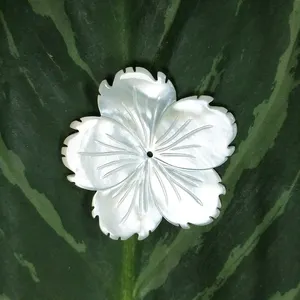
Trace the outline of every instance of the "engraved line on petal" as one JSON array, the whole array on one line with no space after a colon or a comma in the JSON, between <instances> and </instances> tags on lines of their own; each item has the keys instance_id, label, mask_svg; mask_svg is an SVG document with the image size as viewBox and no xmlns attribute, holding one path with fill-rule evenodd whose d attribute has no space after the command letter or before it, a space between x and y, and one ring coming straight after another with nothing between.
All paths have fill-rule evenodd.
<instances>
[{"instance_id":1,"label":"engraved line on petal","mask_svg":"<svg viewBox=\"0 0 300 300\"><path fill-rule=\"evenodd\" d=\"M199 148L203 147L201 145L191 144L192 145L187 145L175 147L174 147L170 150L180 150L194 148Z\"/></svg>"},{"instance_id":2,"label":"engraved line on petal","mask_svg":"<svg viewBox=\"0 0 300 300\"><path fill-rule=\"evenodd\" d=\"M155 168L153 168L153 170L158 180L164 195L166 202L166 204L168 204L168 200L167 193L166 189L158 172L157 172Z\"/></svg>"},{"instance_id":3,"label":"engraved line on petal","mask_svg":"<svg viewBox=\"0 0 300 300\"><path fill-rule=\"evenodd\" d=\"M183 157L190 158L194 158L196 157L190 154L182 153L175 153L163 152L165 153L160 153L161 156L174 157Z\"/></svg>"},{"instance_id":4,"label":"engraved line on petal","mask_svg":"<svg viewBox=\"0 0 300 300\"><path fill-rule=\"evenodd\" d=\"M143 130L142 122L140 127L136 119L136 118L132 113L129 108L127 108L125 104L122 101L122 105L126 111L129 115L131 120L137 128L138 128L142 135L143 135L143 132L140 131L143 131ZM138 137L141 138L141 136ZM141 129L142 127L142 130Z\"/></svg>"},{"instance_id":5,"label":"engraved line on petal","mask_svg":"<svg viewBox=\"0 0 300 300\"><path fill-rule=\"evenodd\" d=\"M195 170L201 171L214 169L210 167L208 168L199 168L195 169L187 168L176 166L177 169L190 171L191 170L197 171ZM164 165L166 165L172 168L174 168L174 165L171 164L161 159L156 156L155 158L152 158L157 160L159 161Z\"/></svg>"},{"instance_id":6,"label":"engraved line on petal","mask_svg":"<svg viewBox=\"0 0 300 300\"><path fill-rule=\"evenodd\" d=\"M128 114L130 118L130 119L134 124L136 127L140 129L136 119L132 113L126 106L122 101L122 105Z\"/></svg>"},{"instance_id":7,"label":"engraved line on petal","mask_svg":"<svg viewBox=\"0 0 300 300\"><path fill-rule=\"evenodd\" d=\"M158 201L156 197L153 193L153 190L151 180L149 182L148 190L152 200L153 200L155 206L161 215L162 216L170 223L175 225L177 226L179 225L175 223L168 219L168 218L162 210Z\"/></svg>"},{"instance_id":8,"label":"engraved line on petal","mask_svg":"<svg viewBox=\"0 0 300 300\"><path fill-rule=\"evenodd\" d=\"M112 195L112 198L114 198L121 192L123 187L124 187L124 184L128 181L126 180L130 180L136 172L142 163L134 170L134 171L122 180L119 182L109 187L110 190L113 189L119 188L116 193ZM105 191L108 189L106 188L98 188L99 191Z\"/></svg>"},{"instance_id":9,"label":"engraved line on petal","mask_svg":"<svg viewBox=\"0 0 300 300\"><path fill-rule=\"evenodd\" d=\"M198 185L193 181L197 181L201 183L202 183L202 181L187 174L180 174L179 170L166 168L168 172L172 173L172 174L180 180L184 181L185 183L193 186L198 187Z\"/></svg>"},{"instance_id":10,"label":"engraved line on petal","mask_svg":"<svg viewBox=\"0 0 300 300\"><path fill-rule=\"evenodd\" d=\"M144 198L144 190L143 188L144 184L142 184L142 187L139 188L139 196L138 203L139 201L138 209L139 215L142 216L144 215L144 204L143 206ZM144 181L142 182L144 183Z\"/></svg>"},{"instance_id":11,"label":"engraved line on petal","mask_svg":"<svg viewBox=\"0 0 300 300\"><path fill-rule=\"evenodd\" d=\"M138 190L137 185L135 185L135 189L132 199L131 203L128 210L122 219L120 223L122 224L123 223L127 220L135 204L136 197Z\"/></svg>"},{"instance_id":12,"label":"engraved line on petal","mask_svg":"<svg viewBox=\"0 0 300 300\"><path fill-rule=\"evenodd\" d=\"M186 134L174 142L167 146L163 148L159 148L158 151L165 151L175 146L176 146L183 141L196 133L206 129L212 128L214 126L210 125L205 125L201 127L193 130L190 132ZM178 131L177 134L179 131L178 129Z\"/></svg>"},{"instance_id":13,"label":"engraved line on petal","mask_svg":"<svg viewBox=\"0 0 300 300\"><path fill-rule=\"evenodd\" d=\"M140 106L137 100L137 94L136 87L134 87L133 98L135 104L137 109L137 115L139 122L141 125L143 133L144 138L145 137L146 142L147 144L148 137L145 125L142 119L140 108Z\"/></svg>"},{"instance_id":14,"label":"engraved line on petal","mask_svg":"<svg viewBox=\"0 0 300 300\"><path fill-rule=\"evenodd\" d=\"M203 183L203 181L189 174L186 174L179 170L177 169L179 168L174 169L176 168L172 169L170 168L172 172L177 173L177 176L180 176L182 178L187 178L191 180L192 182L197 181L201 183ZM167 169L169 169L168 167Z\"/></svg>"},{"instance_id":15,"label":"engraved line on petal","mask_svg":"<svg viewBox=\"0 0 300 300\"><path fill-rule=\"evenodd\" d=\"M113 152L79 152L77 153L83 156L89 156L93 157L102 156L107 156L122 155L134 156L138 156L138 155L134 153L130 153L127 151L117 151Z\"/></svg>"},{"instance_id":16,"label":"engraved line on petal","mask_svg":"<svg viewBox=\"0 0 300 300\"><path fill-rule=\"evenodd\" d=\"M161 143L161 145L165 144L169 139L166 141L163 140L168 136L168 135L170 132L172 128L176 127L176 125L178 121L178 117L177 115L175 119L170 126L161 137L157 140L155 144L157 144Z\"/></svg>"},{"instance_id":17,"label":"engraved line on petal","mask_svg":"<svg viewBox=\"0 0 300 300\"><path fill-rule=\"evenodd\" d=\"M175 193L177 197L178 201L181 201L181 197L175 185L174 186L174 182L173 180L169 175L167 171L162 166L161 167L159 163L155 162L155 163L164 175L169 181L169 182Z\"/></svg>"},{"instance_id":18,"label":"engraved line on petal","mask_svg":"<svg viewBox=\"0 0 300 300\"><path fill-rule=\"evenodd\" d=\"M127 184L126 188L127 186L127 189L125 189L123 196L119 199L116 205L116 207L119 207L123 202L126 198L127 196L130 192L134 186L136 182L137 181L133 181L129 186Z\"/></svg>"},{"instance_id":19,"label":"engraved line on petal","mask_svg":"<svg viewBox=\"0 0 300 300\"><path fill-rule=\"evenodd\" d=\"M112 149L124 151L128 151L126 149L122 148L107 144L101 141L97 140L94 141L102 145L103 145Z\"/></svg>"},{"instance_id":20,"label":"engraved line on petal","mask_svg":"<svg viewBox=\"0 0 300 300\"><path fill-rule=\"evenodd\" d=\"M132 163L123 164L120 166L110 171L103 175L103 179L111 175L115 172L117 172L122 169L127 167L128 166L135 164L137 163L135 162L130 162Z\"/></svg>"},{"instance_id":21,"label":"engraved line on petal","mask_svg":"<svg viewBox=\"0 0 300 300\"><path fill-rule=\"evenodd\" d=\"M134 181L133 182L134 177L136 177L139 173L141 166L143 163L142 161L132 173L119 183L112 187L115 187L119 185L121 186L119 190L114 194L113 193L112 198L114 198L118 196L122 193L124 187L124 183L128 181L127 185L133 183Z\"/></svg>"},{"instance_id":22,"label":"engraved line on petal","mask_svg":"<svg viewBox=\"0 0 300 300\"><path fill-rule=\"evenodd\" d=\"M124 123L121 124L122 123L118 123L120 124L131 134L131 136L137 139L140 145L139 145L141 149L145 152L145 146L144 144L141 140L138 134L137 134L131 130L131 129L124 125ZM119 109L115 109L121 114L119 115L123 115L123 114ZM126 120L128 121L127 118Z\"/></svg>"},{"instance_id":23,"label":"engraved line on petal","mask_svg":"<svg viewBox=\"0 0 300 300\"><path fill-rule=\"evenodd\" d=\"M155 109L154 114L152 120L152 125L150 129L150 138L149 145L152 145L153 143L154 133L156 129L157 123L157 115L158 111L159 110ZM157 97L157 103L160 99L160 96ZM156 141L155 145L157 143ZM148 97L147 100L148 102Z\"/></svg>"},{"instance_id":24,"label":"engraved line on petal","mask_svg":"<svg viewBox=\"0 0 300 300\"><path fill-rule=\"evenodd\" d=\"M173 140L175 138L189 125L192 120L193 119L187 119L189 120L185 121L185 123L183 123L179 129L170 137L164 142L159 145L162 146ZM169 147L168 145L167 147Z\"/></svg>"},{"instance_id":25,"label":"engraved line on petal","mask_svg":"<svg viewBox=\"0 0 300 300\"><path fill-rule=\"evenodd\" d=\"M111 135L107 133L106 134L111 140L124 147L124 146L128 148L129 150L134 152L135 150L132 146L124 141L120 141L115 138Z\"/></svg>"},{"instance_id":26,"label":"engraved line on petal","mask_svg":"<svg viewBox=\"0 0 300 300\"><path fill-rule=\"evenodd\" d=\"M145 188L147 176L148 160L146 160L143 167L143 171L144 177L141 178L140 186L139 201L138 209L140 217L141 217L147 213L148 209L148 199L146 199L145 194L146 196L146 192Z\"/></svg>"},{"instance_id":27,"label":"engraved line on petal","mask_svg":"<svg viewBox=\"0 0 300 300\"><path fill-rule=\"evenodd\" d=\"M179 187L193 198L196 202L202 206L203 206L203 204L201 200L195 195L191 192L190 191L190 190L183 186L183 185L173 178L172 179L172 181ZM175 175L169 174L172 178Z\"/></svg>"},{"instance_id":28,"label":"engraved line on petal","mask_svg":"<svg viewBox=\"0 0 300 300\"><path fill-rule=\"evenodd\" d=\"M153 200L155 206L161 215L161 216L165 216L164 215L163 211L162 211L160 206L155 195L153 194L153 190L151 180L149 180L150 175L148 172L148 179L149 183L148 187L149 195L150 195L152 200Z\"/></svg>"},{"instance_id":29,"label":"engraved line on petal","mask_svg":"<svg viewBox=\"0 0 300 300\"><path fill-rule=\"evenodd\" d=\"M181 184L177 181L173 179L174 183L178 186L193 198L199 205L203 206L203 204L201 200L195 195L186 188Z\"/></svg>"},{"instance_id":30,"label":"engraved line on petal","mask_svg":"<svg viewBox=\"0 0 300 300\"><path fill-rule=\"evenodd\" d=\"M126 158L113 161L110 162L99 166L97 167L98 171L99 169L103 169L107 167L112 166L116 164L119 164L123 162L128 162L133 159L137 159L135 158L131 157L133 158Z\"/></svg>"},{"instance_id":31,"label":"engraved line on petal","mask_svg":"<svg viewBox=\"0 0 300 300\"><path fill-rule=\"evenodd\" d=\"M143 193L144 197L144 203L143 201L145 215L148 211L148 201L149 201L147 197L145 197L147 189L149 185L149 162L147 159L144 166L144 171L145 177L143 183L144 181L143 189L144 189Z\"/></svg>"}]
</instances>

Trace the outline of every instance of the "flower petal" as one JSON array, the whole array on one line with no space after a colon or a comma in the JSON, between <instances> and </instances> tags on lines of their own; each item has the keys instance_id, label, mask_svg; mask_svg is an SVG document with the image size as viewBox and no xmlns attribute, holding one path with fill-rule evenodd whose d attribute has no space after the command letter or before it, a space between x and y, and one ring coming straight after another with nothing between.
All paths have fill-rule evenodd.
<instances>
[{"instance_id":1,"label":"flower petal","mask_svg":"<svg viewBox=\"0 0 300 300\"><path fill-rule=\"evenodd\" d=\"M177 167L183 168L200 169L214 168L224 163L227 159L234 152L234 147L228 147L236 135L236 126L234 116L224 108L220 107L211 107L209 104L213 98L206 96L201 96L198 100L197 97L191 97L180 100L169 107L164 114L158 126L155 136L155 156L165 162Z\"/></svg>"},{"instance_id":2,"label":"flower petal","mask_svg":"<svg viewBox=\"0 0 300 300\"><path fill-rule=\"evenodd\" d=\"M188 223L199 225L205 225L211 223L213 219L218 217L221 204L219 198L219 194L225 194L225 190L224 186L220 184L220 178L214 170L192 170L175 168L165 164L154 162L152 166L153 175L151 179L150 189L155 203L166 220L175 225L179 225L184 228L189 228Z\"/></svg>"},{"instance_id":3,"label":"flower petal","mask_svg":"<svg viewBox=\"0 0 300 300\"><path fill-rule=\"evenodd\" d=\"M146 69L137 67L134 72L133 68L126 68L125 72L122 70L117 73L114 79L112 87L108 85L107 81L103 81L100 85L99 90L98 103L101 115L110 117L131 128L147 148L151 142L152 136L158 121L167 107L172 103L176 101L176 92L170 80L166 81L166 77L163 73L158 72L156 81Z\"/></svg>"},{"instance_id":4,"label":"flower petal","mask_svg":"<svg viewBox=\"0 0 300 300\"><path fill-rule=\"evenodd\" d=\"M67 147L62 147L63 161L66 166L76 174L68 176L68 179L73 182L79 187L92 190L97 190L111 187L119 183L127 178L140 162L142 155L145 155L141 149L140 145L122 125L111 119L103 117L90 117L86 118L82 118L80 122L76 121L71 124L71 127L79 131L69 136L64 142Z\"/></svg>"},{"instance_id":5,"label":"flower petal","mask_svg":"<svg viewBox=\"0 0 300 300\"><path fill-rule=\"evenodd\" d=\"M99 216L99 225L104 234L109 234L112 239L116 239L120 238L124 240L137 233L140 241L148 236L150 231L154 231L161 221L162 217L158 210L149 197L148 192L148 185L144 178L144 174L140 174L141 169L138 167L128 180L111 189L99 191L94 195L92 206L94 207L92 213L93 217Z\"/></svg>"}]
</instances>

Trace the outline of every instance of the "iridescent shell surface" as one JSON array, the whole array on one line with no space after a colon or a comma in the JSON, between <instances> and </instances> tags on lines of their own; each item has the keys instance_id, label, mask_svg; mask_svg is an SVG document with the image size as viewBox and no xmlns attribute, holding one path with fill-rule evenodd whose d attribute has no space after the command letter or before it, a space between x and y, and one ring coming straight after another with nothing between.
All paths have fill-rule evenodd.
<instances>
[{"instance_id":1,"label":"iridescent shell surface","mask_svg":"<svg viewBox=\"0 0 300 300\"><path fill-rule=\"evenodd\" d=\"M66 138L62 151L64 164L74 173L67 178L81 188L96 191L92 203L93 208L92 215L99 218L99 224L102 231L114 239L126 239L134 234L138 234L139 239L144 239L158 226L163 217L171 223L189 229L189 224L206 225L213 221L219 214L221 205L219 195L226 193L219 176L213 168L222 165L234 151L234 147L230 145L236 135L237 130L234 117L224 108L209 105L214 99L209 96L193 96L176 101L176 92L173 85L162 72L158 72L156 79L145 69L137 67L119 71L115 76L112 87L105 80L100 84L98 102L101 116L86 117L72 123L71 127L78 131Z\"/></svg>"}]
</instances>

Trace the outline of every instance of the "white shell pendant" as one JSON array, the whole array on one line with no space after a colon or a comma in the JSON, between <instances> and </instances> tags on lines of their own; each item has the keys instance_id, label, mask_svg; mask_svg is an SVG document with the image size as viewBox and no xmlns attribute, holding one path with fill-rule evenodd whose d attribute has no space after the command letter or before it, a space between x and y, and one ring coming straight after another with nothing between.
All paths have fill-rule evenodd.
<instances>
[{"instance_id":1,"label":"white shell pendant","mask_svg":"<svg viewBox=\"0 0 300 300\"><path fill-rule=\"evenodd\" d=\"M83 189L96 191L92 203L93 208L92 215L99 218L99 224L102 231L113 239L127 239L137 233L139 239L144 239L158 226L163 217L169 222L183 228L189 228L188 224L205 225L210 223L218 216L221 205L219 196L226 193L219 176L213 168L222 165L234 151L234 147L230 145L238 132L233 115L222 107L209 106L213 99L209 96L193 96L176 101L176 92L173 85L160 71L155 79L146 69L138 67L119 71L115 76L112 87L105 80L100 84L98 102L101 116L85 117L78 121L74 121L70 127L78 131L66 138L62 151L64 164L74 173L67 178Z\"/></svg>"}]
</instances>

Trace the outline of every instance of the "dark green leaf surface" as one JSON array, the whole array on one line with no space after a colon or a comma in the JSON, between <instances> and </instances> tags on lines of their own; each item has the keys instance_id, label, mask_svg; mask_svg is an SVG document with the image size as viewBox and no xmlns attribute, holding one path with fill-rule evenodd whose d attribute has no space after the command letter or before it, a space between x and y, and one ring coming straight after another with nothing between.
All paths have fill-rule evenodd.
<instances>
[{"instance_id":1,"label":"dark green leaf surface","mask_svg":"<svg viewBox=\"0 0 300 300\"><path fill-rule=\"evenodd\" d=\"M300 299L300 113L300 0L148 0L23 0L7 1L0 1L0 300L141 300L295 300ZM187 95L206 93L215 95L215 103L224 106L234 113L238 124L238 135L235 141L236 151L232 158L218 170L227 188L227 195L222 197L223 210L220 218L209 226L184 230L163 222L145 241L137 241L135 237L125 242L111 240L100 232L97 221L91 217L91 201L93 193L76 188L65 179L69 171L61 164L60 153L63 139L70 134L69 124L80 117L98 114L96 102L98 83L107 77L110 81L118 69L138 65L148 68L153 72L163 70L174 82L179 98Z\"/></svg>"}]
</instances>

